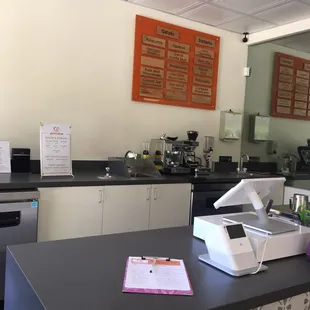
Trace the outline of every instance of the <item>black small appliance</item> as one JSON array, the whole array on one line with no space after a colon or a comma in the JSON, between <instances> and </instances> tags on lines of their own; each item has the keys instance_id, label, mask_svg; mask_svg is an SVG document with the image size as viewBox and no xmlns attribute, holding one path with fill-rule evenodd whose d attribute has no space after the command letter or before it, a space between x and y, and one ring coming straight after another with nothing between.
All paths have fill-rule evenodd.
<instances>
[{"instance_id":1,"label":"black small appliance","mask_svg":"<svg viewBox=\"0 0 310 310\"><path fill-rule=\"evenodd\" d=\"M29 148L12 148L12 155L11 168L12 172L24 173L28 173L31 171L30 166L30 158L31 152Z\"/></svg>"}]
</instances>

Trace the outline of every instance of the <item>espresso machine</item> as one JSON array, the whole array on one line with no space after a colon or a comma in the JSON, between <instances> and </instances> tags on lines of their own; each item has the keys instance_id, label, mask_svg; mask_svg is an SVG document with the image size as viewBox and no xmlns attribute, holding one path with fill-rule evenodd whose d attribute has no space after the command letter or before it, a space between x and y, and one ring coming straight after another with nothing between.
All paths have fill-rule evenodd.
<instances>
[{"instance_id":1,"label":"espresso machine","mask_svg":"<svg viewBox=\"0 0 310 310\"><path fill-rule=\"evenodd\" d=\"M190 174L199 164L196 159L195 153L195 149L198 147L199 143L195 141L185 140L177 140L171 142L171 151L167 150L164 152L163 168L161 172L169 174Z\"/></svg>"},{"instance_id":2,"label":"espresso machine","mask_svg":"<svg viewBox=\"0 0 310 310\"><path fill-rule=\"evenodd\" d=\"M299 167L300 170L310 172L310 139L307 139L307 146L300 146L297 148L300 160Z\"/></svg>"},{"instance_id":3,"label":"espresso machine","mask_svg":"<svg viewBox=\"0 0 310 310\"><path fill-rule=\"evenodd\" d=\"M177 137L173 138L170 138L163 135L161 139L152 139L150 147L150 156L152 160L155 156L155 153L159 154L159 151L162 155L163 168L160 171L165 174L190 174L197 167L201 164L201 160L195 156L195 149L200 145L196 140L198 136L198 131L187 131L188 140L177 140Z\"/></svg>"},{"instance_id":4,"label":"espresso machine","mask_svg":"<svg viewBox=\"0 0 310 310\"><path fill-rule=\"evenodd\" d=\"M184 146L183 141L176 140L171 142L171 150L166 150L163 157L164 157L163 162L163 169L160 171L165 174L190 174L191 170L191 168L184 165Z\"/></svg>"}]
</instances>

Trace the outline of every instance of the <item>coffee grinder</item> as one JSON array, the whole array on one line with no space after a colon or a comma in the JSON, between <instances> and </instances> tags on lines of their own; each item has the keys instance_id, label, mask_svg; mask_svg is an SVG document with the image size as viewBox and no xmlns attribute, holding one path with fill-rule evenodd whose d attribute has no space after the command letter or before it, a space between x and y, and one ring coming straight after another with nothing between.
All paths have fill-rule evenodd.
<instances>
[{"instance_id":1,"label":"coffee grinder","mask_svg":"<svg viewBox=\"0 0 310 310\"><path fill-rule=\"evenodd\" d=\"M201 159L197 157L195 153L195 149L199 146L199 142L196 141L199 134L199 131L190 130L188 131L187 132L188 140L180 141L182 144L183 161L182 165L190 168L194 171L197 167L201 166Z\"/></svg>"}]
</instances>

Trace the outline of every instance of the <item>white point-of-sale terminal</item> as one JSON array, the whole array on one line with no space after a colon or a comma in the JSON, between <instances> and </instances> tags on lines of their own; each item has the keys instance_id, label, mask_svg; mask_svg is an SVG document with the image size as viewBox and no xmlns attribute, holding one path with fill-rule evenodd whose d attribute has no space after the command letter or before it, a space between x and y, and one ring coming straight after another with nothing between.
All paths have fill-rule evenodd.
<instances>
[{"instance_id":1,"label":"white point-of-sale terminal","mask_svg":"<svg viewBox=\"0 0 310 310\"><path fill-rule=\"evenodd\" d=\"M243 180L214 203L215 208L237 205L252 204L256 212L247 212L232 214L197 217L194 220L194 228L193 235L205 241L209 253L198 256L200 260L221 270L233 276L241 276L249 274L253 274L268 269L262 263L265 261L303 254L306 252L310 237L310 228L302 226L279 219L272 219L268 217L261 199L267 196L276 186L284 184L286 178L262 178L258 179L245 179Z\"/></svg>"}]
</instances>

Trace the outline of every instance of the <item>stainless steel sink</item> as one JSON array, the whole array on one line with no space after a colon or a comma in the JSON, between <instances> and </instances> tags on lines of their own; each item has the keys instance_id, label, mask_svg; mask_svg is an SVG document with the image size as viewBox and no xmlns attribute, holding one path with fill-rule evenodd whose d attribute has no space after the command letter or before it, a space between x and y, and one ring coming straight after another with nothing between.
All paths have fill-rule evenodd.
<instances>
[{"instance_id":1,"label":"stainless steel sink","mask_svg":"<svg viewBox=\"0 0 310 310\"><path fill-rule=\"evenodd\" d=\"M256 175L253 173L241 172L243 173L237 173L237 176L241 178L252 177Z\"/></svg>"},{"instance_id":2,"label":"stainless steel sink","mask_svg":"<svg viewBox=\"0 0 310 310\"><path fill-rule=\"evenodd\" d=\"M155 178L157 177L151 174L145 173L137 172L135 173L130 173L130 177L133 178Z\"/></svg>"},{"instance_id":3,"label":"stainless steel sink","mask_svg":"<svg viewBox=\"0 0 310 310\"><path fill-rule=\"evenodd\" d=\"M266 178L270 177L271 174L264 173L248 172L243 172L241 173L233 173L233 175L237 178L243 179L244 178Z\"/></svg>"},{"instance_id":4,"label":"stainless steel sink","mask_svg":"<svg viewBox=\"0 0 310 310\"><path fill-rule=\"evenodd\" d=\"M233 172L230 174L238 178L246 178L255 176L254 173L242 172L236 173L238 172Z\"/></svg>"}]
</instances>

